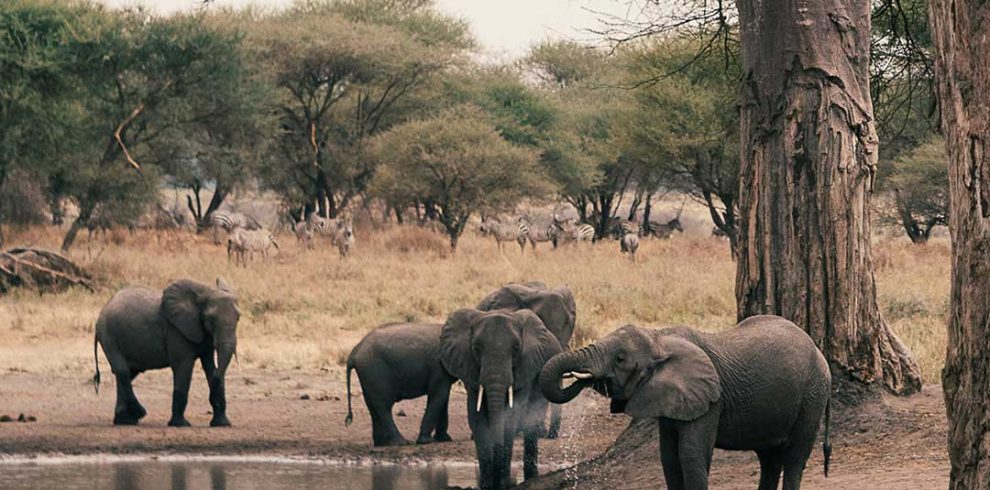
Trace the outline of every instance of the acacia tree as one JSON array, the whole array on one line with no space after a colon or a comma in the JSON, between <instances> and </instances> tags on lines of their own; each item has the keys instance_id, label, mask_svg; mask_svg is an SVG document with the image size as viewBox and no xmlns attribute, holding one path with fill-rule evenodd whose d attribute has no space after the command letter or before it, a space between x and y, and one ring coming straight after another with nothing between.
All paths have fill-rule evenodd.
<instances>
[{"instance_id":1,"label":"acacia tree","mask_svg":"<svg viewBox=\"0 0 990 490\"><path fill-rule=\"evenodd\" d=\"M990 418L990 350L987 346L990 329L990 237L987 233L990 222L990 89L990 12L984 2L968 0L931 0L931 30L934 36L937 91L949 163L950 212L949 227L952 237L952 284L949 311L947 355L942 380L948 419L948 446L951 465L950 489L990 488L990 474L986 470L990 460Z\"/></svg>"},{"instance_id":2,"label":"acacia tree","mask_svg":"<svg viewBox=\"0 0 990 490\"><path fill-rule=\"evenodd\" d=\"M909 394L921 389L920 372L911 355L887 324L879 311L871 250L869 213L877 160L877 139L869 90L870 2L835 0L805 3L801 10L782 0L764 1L742 0L738 2L743 69L741 112L740 227L736 290L739 319L758 314L779 314L806 328L834 367L865 383L880 382L894 393Z\"/></svg>"},{"instance_id":3,"label":"acacia tree","mask_svg":"<svg viewBox=\"0 0 990 490\"><path fill-rule=\"evenodd\" d=\"M719 57L708 54L702 57L696 57L697 46L693 39L672 37L630 51L627 62L633 102L633 107L623 123L625 153L640 167L639 187L663 185L668 189L682 191L705 204L715 226L728 236L733 256L736 251L736 205L738 194L738 166L739 124L736 92L738 65L733 63L727 70ZM649 221L648 213L644 213L644 225Z\"/></svg>"},{"instance_id":4,"label":"acacia tree","mask_svg":"<svg viewBox=\"0 0 990 490\"><path fill-rule=\"evenodd\" d=\"M948 192L948 170L946 160L944 141L940 138L933 138L897 158L890 167L889 174L884 179L883 184L893 195L893 213L887 212L884 218L888 221L893 221L901 226L914 244L926 244L935 226L948 224L949 199Z\"/></svg>"},{"instance_id":5,"label":"acacia tree","mask_svg":"<svg viewBox=\"0 0 990 490\"><path fill-rule=\"evenodd\" d=\"M74 117L73 100L78 94L75 67L90 58L86 48L96 30L99 18L95 10L86 5L49 3L21 0L14 0L0 5L0 37L6 41L0 43L0 195L4 195L10 175L19 172L25 180L44 181L44 174L50 170L49 162L60 158L71 146ZM7 210L2 207L5 198L0 200L0 245L3 245L3 226L7 221Z\"/></svg>"},{"instance_id":6,"label":"acacia tree","mask_svg":"<svg viewBox=\"0 0 990 490\"><path fill-rule=\"evenodd\" d=\"M114 202L143 204L155 198L153 194L157 182L155 169L141 167L140 159L149 154L149 147L169 130L210 119L220 106L214 103L216 97L201 97L198 104L191 106L182 103L194 93L215 93L227 87L230 61L237 59L238 35L216 31L207 27L196 16L180 15L167 18L151 17L140 11L104 12L99 36L89 49L91 63L77 67L85 93L81 100L80 126L86 142L71 157L64 160L53 174L63 184L66 195L76 203L79 213L63 239L62 250L69 250L78 233L101 208L109 210L121 207Z\"/></svg>"},{"instance_id":7,"label":"acacia tree","mask_svg":"<svg viewBox=\"0 0 990 490\"><path fill-rule=\"evenodd\" d=\"M431 78L456 60L456 53L471 44L462 22L437 14L429 1L358 0L343 2L316 1L300 3L285 13L250 26L259 59L268 66L278 90L277 109L281 129L275 145L275 155L281 162L264 175L267 184L285 197L287 201L305 205L303 214L314 211L323 216L334 216L365 190L374 172L372 162L364 157L365 144L369 138L400 121L407 108L404 103Z\"/></svg>"},{"instance_id":8,"label":"acacia tree","mask_svg":"<svg viewBox=\"0 0 990 490\"><path fill-rule=\"evenodd\" d=\"M514 145L503 139L484 113L476 107L461 106L443 111L435 116L398 125L375 139L370 153L380 164L371 188L375 194L388 200L406 200L413 198L429 203L449 237L452 250L456 250L458 241L470 216L474 213L506 209L526 197L537 196L545 190L534 152Z\"/></svg>"}]
</instances>

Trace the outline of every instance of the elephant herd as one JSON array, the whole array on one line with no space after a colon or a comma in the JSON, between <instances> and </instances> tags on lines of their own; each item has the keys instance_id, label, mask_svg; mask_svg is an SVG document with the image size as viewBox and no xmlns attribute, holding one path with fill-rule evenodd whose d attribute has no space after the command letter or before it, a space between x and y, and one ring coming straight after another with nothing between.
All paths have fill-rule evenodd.
<instances>
[{"instance_id":1,"label":"elephant herd","mask_svg":"<svg viewBox=\"0 0 990 490\"><path fill-rule=\"evenodd\" d=\"M351 370L356 371L372 423L372 439L375 446L407 444L391 417L395 401L428 396L417 444L449 441L447 408L451 386L459 379L467 391L467 417L479 465L478 484L482 490L512 486L511 467L514 439L523 434L523 474L527 480L538 475L538 438L559 436L560 407L588 388L610 399L610 412L658 420L661 468L669 489L705 489L714 448L755 451L760 461L760 490L778 489L782 475L784 490L797 490L824 417L825 431L823 449L827 476L830 452L828 423L832 379L825 359L807 334L793 323L776 316L753 316L720 333L705 333L686 327L651 329L627 325L586 346L571 351L577 308L571 289L533 282L501 286L473 307L455 310L443 324L393 323L377 327L356 345L347 360L348 426L353 419L351 403ZM94 349L101 344L118 383L114 425L134 425L147 413L135 396L130 382L143 371L171 366L174 378L171 426L188 426L184 416L193 365L199 358L209 385L214 427L231 425L225 414L224 374L236 351L237 295L219 278L215 288L183 279L160 291L130 286L118 292L103 309L97 321ZM551 423L545 428L545 417L552 403ZM99 389L99 366L94 381Z\"/></svg>"}]
</instances>

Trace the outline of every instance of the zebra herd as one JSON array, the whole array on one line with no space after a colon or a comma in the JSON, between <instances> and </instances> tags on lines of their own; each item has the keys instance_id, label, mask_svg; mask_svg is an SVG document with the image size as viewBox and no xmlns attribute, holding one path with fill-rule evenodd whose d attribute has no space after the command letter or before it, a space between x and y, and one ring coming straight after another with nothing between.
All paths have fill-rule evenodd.
<instances>
[{"instance_id":1,"label":"zebra herd","mask_svg":"<svg viewBox=\"0 0 990 490\"><path fill-rule=\"evenodd\" d=\"M272 231L266 229L255 219L242 213L218 210L211 214L208 223L215 244L221 244L221 235L226 232L228 261L234 260L235 264L246 266L256 253L266 260L272 247L280 249ZM341 257L347 257L355 243L352 218L348 216L330 219L312 213L303 221L293 224L293 231L298 241L308 249L313 249L320 238L326 238L338 251Z\"/></svg>"},{"instance_id":2,"label":"zebra herd","mask_svg":"<svg viewBox=\"0 0 990 490\"><path fill-rule=\"evenodd\" d=\"M483 217L479 230L482 235L493 236L500 250L504 249L504 243L516 242L524 253L527 241L535 252L538 243L551 243L554 249L565 244L597 241L607 237L614 238L620 242L620 248L623 253L629 253L634 261L640 237L653 236L660 239L668 239L676 232L684 232L680 220L679 214L666 223L652 220L643 224L617 217L611 220L605 236L599 236L592 225L572 219L561 219L555 214L550 218L534 219L527 215L521 215L514 219L502 219L495 217Z\"/></svg>"}]
</instances>

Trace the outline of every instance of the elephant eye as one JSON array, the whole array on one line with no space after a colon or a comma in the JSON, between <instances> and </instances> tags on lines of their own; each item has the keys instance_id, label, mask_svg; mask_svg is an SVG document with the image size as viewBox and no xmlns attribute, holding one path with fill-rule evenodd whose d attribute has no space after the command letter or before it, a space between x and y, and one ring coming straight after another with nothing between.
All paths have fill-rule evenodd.
<instances>
[{"instance_id":1,"label":"elephant eye","mask_svg":"<svg viewBox=\"0 0 990 490\"><path fill-rule=\"evenodd\" d=\"M625 355L621 353L620 353L616 355L616 359L617 363L623 363L626 359Z\"/></svg>"}]
</instances>

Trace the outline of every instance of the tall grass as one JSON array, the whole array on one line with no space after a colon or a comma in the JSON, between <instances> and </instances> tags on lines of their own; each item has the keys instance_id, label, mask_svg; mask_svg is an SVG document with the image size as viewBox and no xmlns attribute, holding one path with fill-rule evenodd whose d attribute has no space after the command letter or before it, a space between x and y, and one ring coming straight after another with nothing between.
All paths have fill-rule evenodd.
<instances>
[{"instance_id":1,"label":"tall grass","mask_svg":"<svg viewBox=\"0 0 990 490\"><path fill-rule=\"evenodd\" d=\"M239 351L241 364L258 369L337 369L353 345L371 328L388 321L442 321L452 310L476 304L486 293L507 282L537 280L573 288L578 303L577 343L585 343L626 323L655 326L685 323L708 331L726 328L735 324L734 264L730 259L727 242L700 233L679 235L669 241L643 240L635 264L620 254L617 242L581 244L553 250L547 245L523 253L513 244L500 253L494 242L467 231L455 254L447 254L445 238L424 235L425 231L400 229L379 231L359 230L353 255L343 261L327 242L308 252L289 235L281 236L279 253L267 261L256 260L244 269L228 263L225 250L202 235L143 233L88 245L84 236L73 257L96 274L99 286L95 294L79 290L44 296L22 290L0 299L0 369L85 372L92 370L92 330L100 308L122 285L140 284L159 288L180 277L209 282L220 276L236 287L240 297ZM940 240L922 248L898 241L880 240L875 247L882 266L877 272L881 305L888 320L917 357L927 382L937 382L945 349L945 319L949 284L948 243ZM40 226L13 235L12 243L57 248L57 232Z\"/></svg>"}]
</instances>

